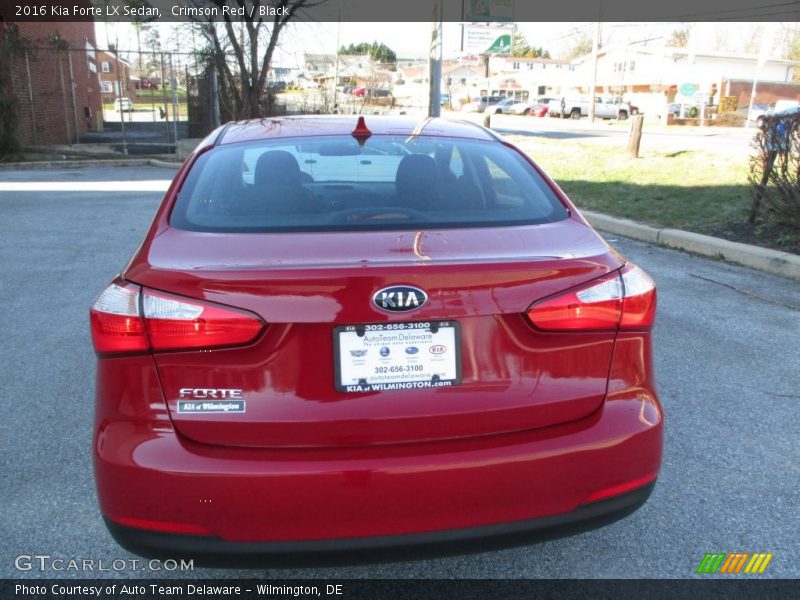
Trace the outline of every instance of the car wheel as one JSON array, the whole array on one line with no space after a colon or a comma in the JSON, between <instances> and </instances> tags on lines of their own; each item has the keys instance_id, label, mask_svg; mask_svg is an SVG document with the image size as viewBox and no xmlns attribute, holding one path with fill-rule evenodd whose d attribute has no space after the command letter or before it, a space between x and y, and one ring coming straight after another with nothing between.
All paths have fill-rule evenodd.
<instances>
[{"instance_id":1,"label":"car wheel","mask_svg":"<svg viewBox=\"0 0 800 600\"><path fill-rule=\"evenodd\" d=\"M528 116L530 113L530 109L524 109L524 111L522 113L523 116Z\"/></svg>"},{"instance_id":2,"label":"car wheel","mask_svg":"<svg viewBox=\"0 0 800 600\"><path fill-rule=\"evenodd\" d=\"M496 109L495 112L495 114L502 114L502 109Z\"/></svg>"},{"instance_id":3,"label":"car wheel","mask_svg":"<svg viewBox=\"0 0 800 600\"><path fill-rule=\"evenodd\" d=\"M581 113L580 109L573 109L570 114L570 118L576 120L580 119L581 117Z\"/></svg>"},{"instance_id":4,"label":"car wheel","mask_svg":"<svg viewBox=\"0 0 800 600\"><path fill-rule=\"evenodd\" d=\"M628 118L628 114L627 111L623 111L625 110L619 112L619 119L621 120L625 120Z\"/></svg>"},{"instance_id":5,"label":"car wheel","mask_svg":"<svg viewBox=\"0 0 800 600\"><path fill-rule=\"evenodd\" d=\"M762 128L764 127L765 120L764 116L759 116L756 120L757 127Z\"/></svg>"}]
</instances>

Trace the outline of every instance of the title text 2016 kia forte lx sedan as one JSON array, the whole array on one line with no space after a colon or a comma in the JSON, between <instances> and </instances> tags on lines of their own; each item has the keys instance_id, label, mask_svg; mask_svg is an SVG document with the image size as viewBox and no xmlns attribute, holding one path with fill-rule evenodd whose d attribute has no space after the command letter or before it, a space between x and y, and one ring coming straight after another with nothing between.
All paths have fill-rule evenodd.
<instances>
[{"instance_id":1,"label":"title text 2016 kia forte lx sedan","mask_svg":"<svg viewBox=\"0 0 800 600\"><path fill-rule=\"evenodd\" d=\"M657 478L662 449L662 412L654 386L650 345L657 293L650 277L609 248L557 187L527 156L486 129L466 122L334 116L266 119L225 125L202 142L178 172L141 247L124 270L100 294L89 311L97 364L96 417L93 448L100 509L112 534L124 546L142 554L259 555L426 546L446 541L458 551L471 542L558 534L603 523L630 513L646 500Z\"/></svg>"}]
</instances>

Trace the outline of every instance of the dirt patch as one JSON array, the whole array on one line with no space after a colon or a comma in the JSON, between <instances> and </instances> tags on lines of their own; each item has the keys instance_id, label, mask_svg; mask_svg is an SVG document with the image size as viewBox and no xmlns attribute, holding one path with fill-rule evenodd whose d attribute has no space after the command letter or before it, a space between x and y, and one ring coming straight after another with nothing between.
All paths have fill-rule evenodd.
<instances>
[{"instance_id":1,"label":"dirt patch","mask_svg":"<svg viewBox=\"0 0 800 600\"><path fill-rule=\"evenodd\" d=\"M729 240L796 254L800 255L800 230L793 228L789 226L771 221L758 222L752 224L746 222L731 222L721 227L710 230L704 233Z\"/></svg>"}]
</instances>

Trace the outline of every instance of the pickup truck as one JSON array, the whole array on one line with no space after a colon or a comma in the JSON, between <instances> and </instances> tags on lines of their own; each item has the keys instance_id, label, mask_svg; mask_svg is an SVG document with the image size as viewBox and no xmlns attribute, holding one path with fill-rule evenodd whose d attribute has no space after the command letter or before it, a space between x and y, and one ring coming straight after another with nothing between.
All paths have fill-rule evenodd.
<instances>
[{"instance_id":1,"label":"pickup truck","mask_svg":"<svg viewBox=\"0 0 800 600\"><path fill-rule=\"evenodd\" d=\"M618 118L622 120L627 119L630 114L636 114L636 111L625 102L619 102L613 99L604 99L600 97L595 97L595 116L599 118L610 119L614 119ZM564 112L565 116L574 119L579 119L583 116L588 116L589 112L589 99L579 98L577 99L566 99L565 102ZM550 102L548 111L550 116L561 116L561 100L557 99Z\"/></svg>"}]
</instances>

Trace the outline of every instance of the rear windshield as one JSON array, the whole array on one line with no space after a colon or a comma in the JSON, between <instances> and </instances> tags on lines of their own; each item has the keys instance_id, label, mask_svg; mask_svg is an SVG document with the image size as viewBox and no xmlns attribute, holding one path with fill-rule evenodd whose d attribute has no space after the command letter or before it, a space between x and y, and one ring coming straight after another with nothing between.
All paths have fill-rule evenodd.
<instances>
[{"instance_id":1,"label":"rear windshield","mask_svg":"<svg viewBox=\"0 0 800 600\"><path fill-rule=\"evenodd\" d=\"M192 168L180 192L171 217L172 226L186 230L212 232L339 231L343 230L469 227L550 223L567 218L567 210L529 163L516 152L495 142L420 136L375 136L361 146L351 135L271 140L219 146L203 154Z\"/></svg>"}]
</instances>

